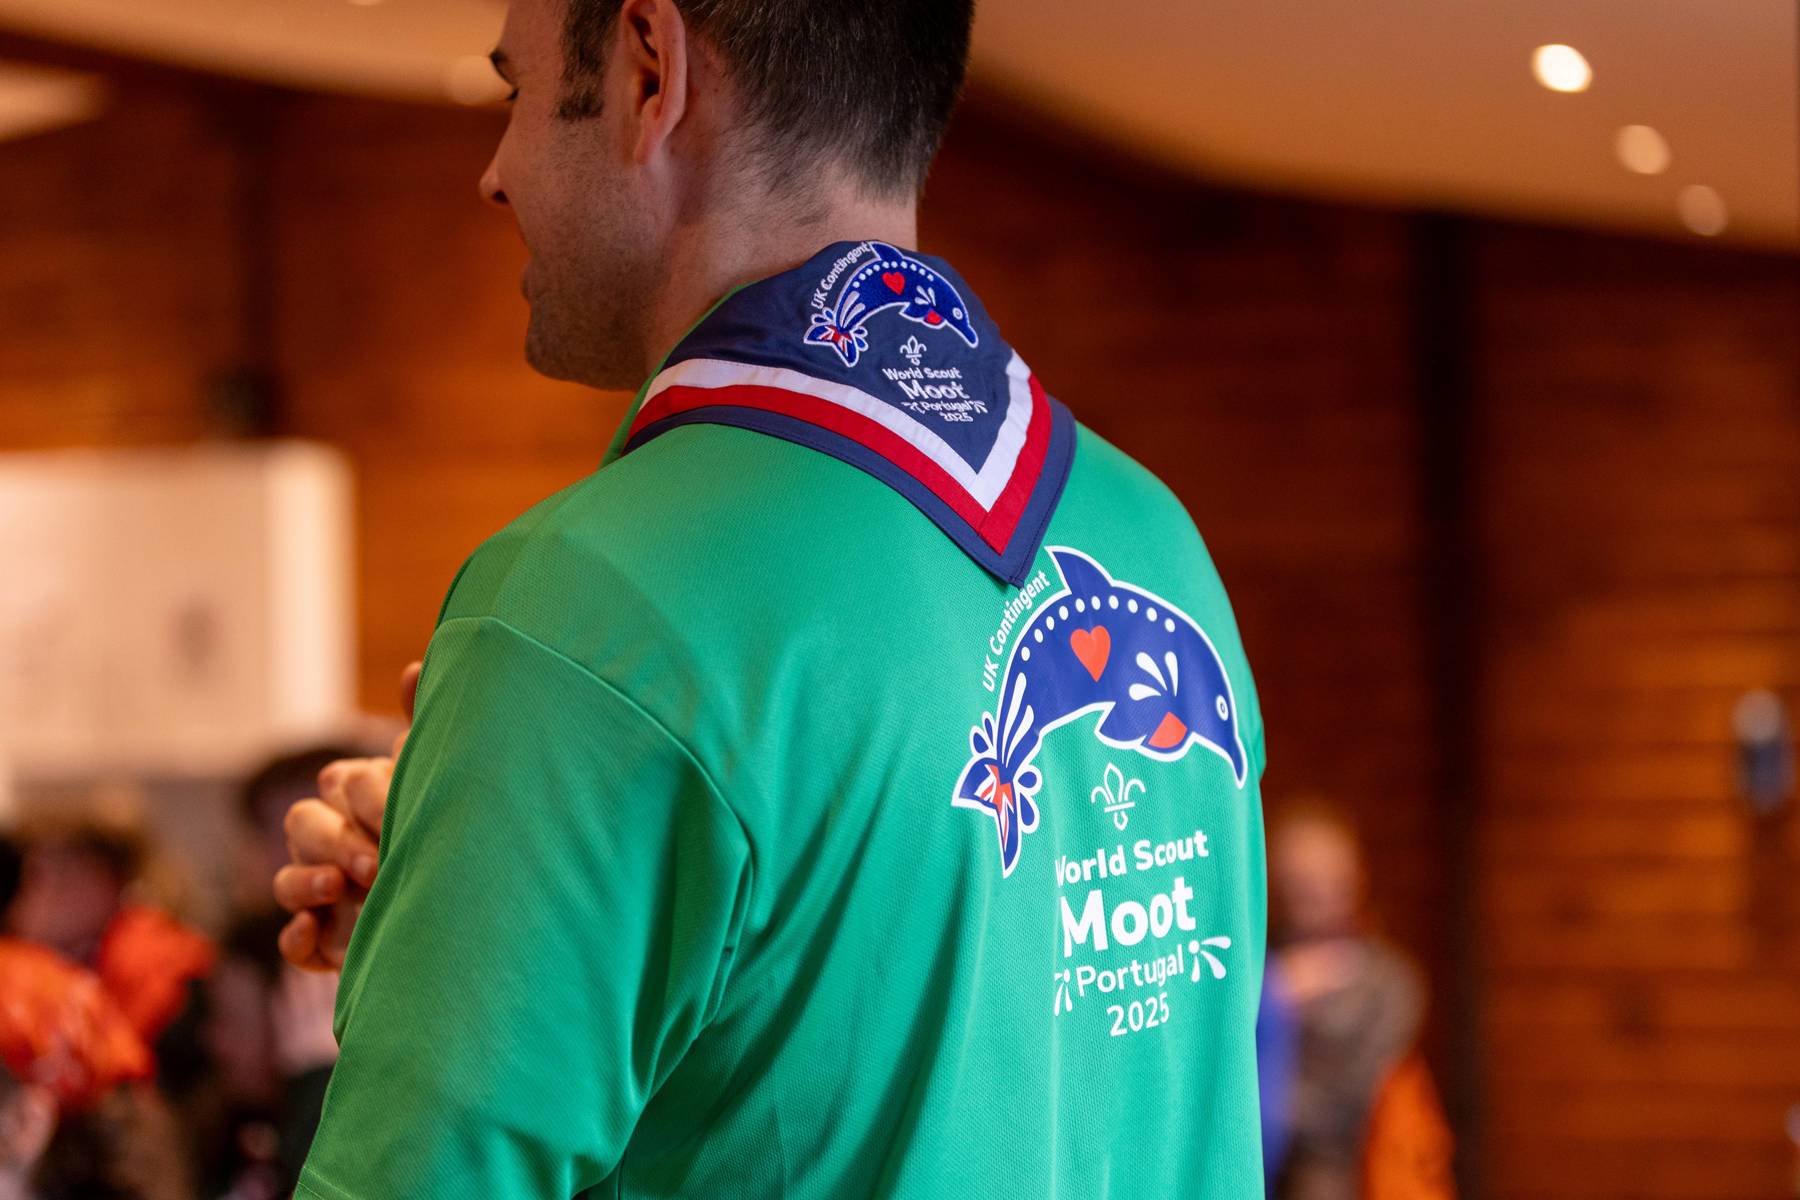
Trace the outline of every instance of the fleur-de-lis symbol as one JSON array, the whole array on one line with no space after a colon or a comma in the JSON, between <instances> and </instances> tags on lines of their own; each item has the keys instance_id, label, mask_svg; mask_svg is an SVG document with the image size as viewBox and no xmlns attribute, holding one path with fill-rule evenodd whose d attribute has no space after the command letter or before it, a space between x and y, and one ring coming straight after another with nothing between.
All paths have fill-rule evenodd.
<instances>
[{"instance_id":1,"label":"fleur-de-lis symbol","mask_svg":"<svg viewBox=\"0 0 1800 1200\"><path fill-rule=\"evenodd\" d=\"M916 335L911 337L899 347L899 352L915 366L919 365L928 348Z\"/></svg>"},{"instance_id":2,"label":"fleur-de-lis symbol","mask_svg":"<svg viewBox=\"0 0 1800 1200\"><path fill-rule=\"evenodd\" d=\"M1103 784L1092 790L1090 803L1098 804L1104 802L1105 811L1111 816L1116 828L1122 832L1127 828L1130 810L1135 807L1134 790L1136 795L1142 795L1145 790L1144 784L1138 779L1126 780L1122 772L1116 765L1108 764L1103 775Z\"/></svg>"},{"instance_id":3,"label":"fleur-de-lis symbol","mask_svg":"<svg viewBox=\"0 0 1800 1200\"><path fill-rule=\"evenodd\" d=\"M1056 1016L1073 1010L1073 1001L1070 988L1071 982L1071 971L1066 969L1056 973L1055 978L1057 982L1054 1011Z\"/></svg>"},{"instance_id":4,"label":"fleur-de-lis symbol","mask_svg":"<svg viewBox=\"0 0 1800 1200\"><path fill-rule=\"evenodd\" d=\"M1222 961L1204 947L1222 950L1230 949L1232 944L1230 937L1219 936L1189 943L1189 952L1194 958L1194 965L1190 979L1195 982L1199 982L1202 962L1207 964L1214 980L1223 980L1227 974L1227 969Z\"/></svg>"}]
</instances>

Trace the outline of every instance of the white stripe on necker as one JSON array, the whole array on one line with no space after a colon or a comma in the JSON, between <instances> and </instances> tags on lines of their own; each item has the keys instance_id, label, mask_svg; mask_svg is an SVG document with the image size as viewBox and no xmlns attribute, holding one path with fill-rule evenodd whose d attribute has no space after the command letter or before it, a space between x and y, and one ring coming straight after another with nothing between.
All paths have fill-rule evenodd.
<instances>
[{"instance_id":1,"label":"white stripe on necker","mask_svg":"<svg viewBox=\"0 0 1800 1200\"><path fill-rule=\"evenodd\" d=\"M677 386L705 389L745 386L767 387L821 399L874 421L913 446L952 477L984 511L991 510L1011 480L1026 439L1032 412L1029 368L1015 352L1008 366L1009 402L1007 413L987 460L978 473L935 432L908 415L864 391L783 368L738 363L715 359L692 359L677 364L660 373L646 392L646 406L663 392Z\"/></svg>"}]
</instances>

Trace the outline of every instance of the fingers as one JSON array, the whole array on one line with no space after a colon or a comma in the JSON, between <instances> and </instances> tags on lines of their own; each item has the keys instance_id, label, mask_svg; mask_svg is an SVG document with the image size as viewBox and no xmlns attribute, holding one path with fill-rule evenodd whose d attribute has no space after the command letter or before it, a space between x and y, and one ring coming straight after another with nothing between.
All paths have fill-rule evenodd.
<instances>
[{"instance_id":1,"label":"fingers","mask_svg":"<svg viewBox=\"0 0 1800 1200\"><path fill-rule=\"evenodd\" d=\"M385 757L367 760L364 768L350 773L346 781L346 793L351 815L364 831L378 841L392 778L394 761Z\"/></svg>"},{"instance_id":2,"label":"fingers","mask_svg":"<svg viewBox=\"0 0 1800 1200\"><path fill-rule=\"evenodd\" d=\"M302 912L295 915L282 930L278 937L278 946L284 959L300 969L311 971L326 971L332 969L319 954L318 945L319 928L317 918L310 912Z\"/></svg>"},{"instance_id":3,"label":"fingers","mask_svg":"<svg viewBox=\"0 0 1800 1200\"><path fill-rule=\"evenodd\" d=\"M345 898L334 905L322 931L319 946L319 952L322 959L330 964L332 969L341 969L352 933L363 907L364 899L360 895Z\"/></svg>"},{"instance_id":4,"label":"fingers","mask_svg":"<svg viewBox=\"0 0 1800 1200\"><path fill-rule=\"evenodd\" d=\"M285 826L292 863L278 871L273 882L274 897L283 908L295 914L282 931L277 942L284 959L305 970L319 972L340 970L363 898L351 886L367 889L374 881L378 864L377 844L394 766L393 759L367 758L334 762L319 774L321 797L299 801L288 809Z\"/></svg>"},{"instance_id":5,"label":"fingers","mask_svg":"<svg viewBox=\"0 0 1800 1200\"><path fill-rule=\"evenodd\" d=\"M278 936L278 946L283 957L295 966L311 972L341 971L354 926L363 906L363 900L359 897L340 901L327 910L306 910L294 915Z\"/></svg>"},{"instance_id":6,"label":"fingers","mask_svg":"<svg viewBox=\"0 0 1800 1200\"><path fill-rule=\"evenodd\" d=\"M400 683L400 696L404 713L409 724L408 729L402 730L396 737L392 745L390 757L397 760L400 756L415 715L417 691L423 663L415 661L407 666L402 673Z\"/></svg>"},{"instance_id":7,"label":"fingers","mask_svg":"<svg viewBox=\"0 0 1800 1200\"><path fill-rule=\"evenodd\" d=\"M378 840L394 765L393 760L386 758L347 759L332 763L320 773L321 800L354 821L364 835Z\"/></svg>"},{"instance_id":8,"label":"fingers","mask_svg":"<svg viewBox=\"0 0 1800 1200\"><path fill-rule=\"evenodd\" d=\"M409 723L413 720L416 702L416 694L419 680L422 670L422 662L414 661L403 670L401 677L400 692L403 710Z\"/></svg>"},{"instance_id":9,"label":"fingers","mask_svg":"<svg viewBox=\"0 0 1800 1200\"><path fill-rule=\"evenodd\" d=\"M319 793L318 798L348 817L352 815L345 791L347 780L353 774L362 770L369 759L338 759L321 770L318 777Z\"/></svg>"},{"instance_id":10,"label":"fingers","mask_svg":"<svg viewBox=\"0 0 1800 1200\"><path fill-rule=\"evenodd\" d=\"M335 903L345 896L347 888L344 872L336 865L289 865L278 871L273 882L273 894L278 904L287 911L298 914L308 909Z\"/></svg>"},{"instance_id":11,"label":"fingers","mask_svg":"<svg viewBox=\"0 0 1800 1200\"><path fill-rule=\"evenodd\" d=\"M372 884L376 872L377 852L375 844L345 813L321 800L310 799L298 802L289 808L285 823L290 852L295 864L306 866L335 865L359 886L366 888Z\"/></svg>"}]
</instances>

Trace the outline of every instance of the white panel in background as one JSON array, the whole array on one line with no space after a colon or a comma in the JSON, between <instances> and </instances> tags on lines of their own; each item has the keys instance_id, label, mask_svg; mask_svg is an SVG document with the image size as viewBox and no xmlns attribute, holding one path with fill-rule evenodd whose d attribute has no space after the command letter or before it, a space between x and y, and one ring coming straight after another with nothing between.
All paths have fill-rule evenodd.
<instances>
[{"instance_id":1,"label":"white panel in background","mask_svg":"<svg viewBox=\"0 0 1800 1200\"><path fill-rule=\"evenodd\" d=\"M0 754L11 758L21 777L85 776L98 772L190 774L236 773L271 753L302 742L341 736L354 722L351 475L340 454L321 446L288 441L141 451L94 451L0 455L0 727Z\"/></svg>"}]
</instances>

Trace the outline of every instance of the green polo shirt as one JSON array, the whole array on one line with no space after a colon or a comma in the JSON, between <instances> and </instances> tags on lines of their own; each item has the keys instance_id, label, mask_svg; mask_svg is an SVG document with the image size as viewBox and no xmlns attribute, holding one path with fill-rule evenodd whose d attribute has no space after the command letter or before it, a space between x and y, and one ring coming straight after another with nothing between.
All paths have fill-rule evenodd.
<instances>
[{"instance_id":1,"label":"green polo shirt","mask_svg":"<svg viewBox=\"0 0 1800 1200\"><path fill-rule=\"evenodd\" d=\"M1253 1033L1263 960L1262 722L1225 592L1191 520L1166 487L1090 430L1070 426L1066 474L1037 538L1002 580L897 487L846 457L746 422L679 422L634 446L623 431L602 469L537 506L475 552L453 583L426 658L413 729L397 767L382 833L380 874L351 942L336 1009L342 1053L298 1193L303 1199L967 1196L1257 1197L1262 1191Z\"/></svg>"}]
</instances>

